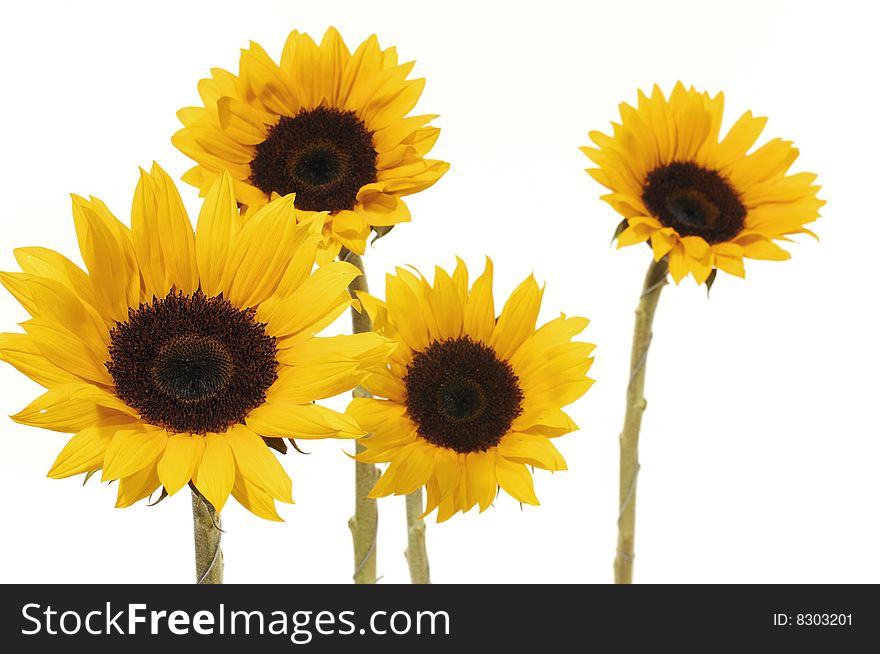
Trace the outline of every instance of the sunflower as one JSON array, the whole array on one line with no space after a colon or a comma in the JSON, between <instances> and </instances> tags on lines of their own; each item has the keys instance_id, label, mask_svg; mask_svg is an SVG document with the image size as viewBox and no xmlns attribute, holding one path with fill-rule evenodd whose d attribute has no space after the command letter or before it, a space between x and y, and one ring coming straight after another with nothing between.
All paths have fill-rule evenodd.
<instances>
[{"instance_id":1,"label":"sunflower","mask_svg":"<svg viewBox=\"0 0 880 654\"><path fill-rule=\"evenodd\" d=\"M277 65L257 43L242 51L238 76L221 69L212 69L212 77L198 83L204 106L184 108L177 114L184 126L172 139L175 146L198 163L182 177L205 193L223 169L231 171L239 201L250 211L267 203L273 196L295 193L297 209L327 212L322 259L334 258L342 246L362 255L371 228L387 229L411 218L403 197L431 187L448 169L448 163L424 158L439 136L439 129L428 125L435 115L409 116L424 87L424 79L407 80L415 62L399 64L395 48L381 50L376 37L372 35L351 54L335 28L329 28L318 46L309 35L291 32Z\"/></svg>"},{"instance_id":2,"label":"sunflower","mask_svg":"<svg viewBox=\"0 0 880 654\"><path fill-rule=\"evenodd\" d=\"M802 233L816 236L804 226L817 219L823 202L817 196L816 175L808 173L786 175L799 153L790 142L775 138L750 153L767 120L746 111L719 141L724 99L721 93L713 97L677 83L668 101L656 85L650 98L639 92L637 109L621 103L621 124L614 124L613 136L594 131L589 136L598 148L580 148L599 167L586 172L612 192L602 198L625 218L618 229L618 247L649 241L657 262L667 255L671 275L677 283L690 273L699 284L705 282L716 268L743 278L745 274L743 258L785 260L791 256L774 241L789 241L789 236Z\"/></svg>"},{"instance_id":3,"label":"sunflower","mask_svg":"<svg viewBox=\"0 0 880 654\"><path fill-rule=\"evenodd\" d=\"M468 271L460 259L452 275L437 267L433 287L423 278L400 268L386 279L387 304L363 293L358 296L379 333L399 342L385 369L367 374L362 384L379 399L355 398L349 406L348 412L372 435L359 441L367 449L356 457L366 463L391 462L371 492L372 497L409 494L425 484L428 494L425 515L438 508L438 522L478 504L482 513L494 500L499 486L520 502L538 505L528 465L554 471L566 469L565 461L550 440L578 428L561 408L583 395L593 382L586 375L592 363L593 345L569 340L589 324L586 318L561 316L535 330L543 292L530 276L512 294L496 321L494 306L492 261L487 259L485 270L468 292Z\"/></svg>"},{"instance_id":4,"label":"sunflower","mask_svg":"<svg viewBox=\"0 0 880 654\"><path fill-rule=\"evenodd\" d=\"M219 512L230 494L257 516L280 521L273 501L292 502L290 479L268 447L284 448L282 438L357 438L364 433L351 417L311 403L355 387L365 370L384 361L390 348L378 334L322 338L313 336L352 303L345 286L360 273L350 264L335 261L313 271L323 217L296 222L291 195L268 204L244 226L238 213L231 178L223 174L209 192L194 232L172 180L156 165L149 174L143 171L134 196L131 230L118 221L101 201L73 196L74 223L87 274L62 255L43 248L21 248L15 253L23 273L2 273L2 282L33 318L21 324L26 332L0 334L0 357L49 390L12 418L26 425L75 434L57 457L48 475L56 479L103 470L102 480L119 480L117 507L127 507L162 488L170 496L189 483Z\"/></svg>"}]
</instances>

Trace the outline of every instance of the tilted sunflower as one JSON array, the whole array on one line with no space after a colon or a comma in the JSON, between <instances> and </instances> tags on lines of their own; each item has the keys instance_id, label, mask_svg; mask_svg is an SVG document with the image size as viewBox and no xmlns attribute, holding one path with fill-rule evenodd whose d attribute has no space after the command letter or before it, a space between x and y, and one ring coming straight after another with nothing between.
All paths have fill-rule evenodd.
<instances>
[{"instance_id":1,"label":"tilted sunflower","mask_svg":"<svg viewBox=\"0 0 880 654\"><path fill-rule=\"evenodd\" d=\"M75 434L63 449L48 474L55 479L103 469L102 480L119 480L117 507L128 507L162 487L170 496L189 483L219 512L230 494L257 516L280 521L273 501L292 502L291 481L268 446L284 449L282 438L357 438L364 433L351 417L311 403L353 388L368 367L384 362L390 348L377 334L323 338L313 336L352 303L345 286L360 273L350 264L335 261L313 271L323 217L296 222L292 196L274 201L242 225L229 175L220 177L209 192L194 232L172 180L156 166L149 175L143 171L133 201L131 230L115 218L101 201L73 196L74 224L88 274L59 253L38 247L15 250L22 273L2 273L2 282L33 318L21 324L26 332L0 334L0 357L49 390L12 418L22 424Z\"/></svg>"},{"instance_id":2,"label":"tilted sunflower","mask_svg":"<svg viewBox=\"0 0 880 654\"><path fill-rule=\"evenodd\" d=\"M741 277L745 275L743 258L785 260L791 256L774 241L789 241L789 236L802 233L816 236L804 226L818 218L823 201L817 198L816 175L810 173L786 174L799 154L790 141L773 139L751 152L767 121L746 111L723 138L719 139L724 99L721 93L713 97L677 83L668 101L656 85L650 98L639 92L637 109L625 103L620 105L621 124L614 124L613 136L595 131L589 135L598 148L582 147L582 151L599 167L586 172L612 192L602 198L626 219L619 228L618 247L649 241L656 261L668 255L670 273L677 283L690 272L699 284L706 281L715 268Z\"/></svg>"},{"instance_id":3,"label":"tilted sunflower","mask_svg":"<svg viewBox=\"0 0 880 654\"><path fill-rule=\"evenodd\" d=\"M386 279L386 303L366 294L358 295L379 333L399 342L386 369L368 374L362 384L379 399L355 398L347 410L372 435L359 441L367 449L356 457L366 463L391 462L371 492L372 497L409 494L424 485L428 488L426 515L438 507L438 522L478 505L482 512L494 501L499 486L520 502L538 505L528 465L554 471L566 469L566 462L550 440L578 428L561 408L582 396L593 383L586 375L591 365L593 345L569 340L589 324L586 318L561 316L535 329L543 292L530 276L512 294L496 321L493 294L493 267L489 259L484 272L468 291L468 271L460 259L452 275L437 267L433 284L402 268Z\"/></svg>"},{"instance_id":4,"label":"tilted sunflower","mask_svg":"<svg viewBox=\"0 0 880 654\"><path fill-rule=\"evenodd\" d=\"M278 65L256 42L241 53L239 75L215 67L211 77L198 83L204 106L184 108L177 114L184 126L171 141L198 164L182 177L205 193L223 169L231 171L238 200L250 210L266 204L274 195L296 194L297 209L328 212L321 260L335 257L341 245L362 255L372 227L386 228L411 219L402 197L430 188L448 169L448 163L424 158L439 136L439 129L428 125L435 115L409 116L424 87L424 79L406 79L415 62L399 64L395 48L381 50L376 37L371 35L352 55L336 30L330 27L318 46L309 35L293 31L287 39Z\"/></svg>"}]
</instances>

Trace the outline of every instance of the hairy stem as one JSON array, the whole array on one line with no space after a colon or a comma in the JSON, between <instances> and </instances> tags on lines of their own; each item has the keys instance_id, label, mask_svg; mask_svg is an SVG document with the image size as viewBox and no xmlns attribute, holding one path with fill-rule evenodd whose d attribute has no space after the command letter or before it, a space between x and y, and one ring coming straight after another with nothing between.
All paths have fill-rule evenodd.
<instances>
[{"instance_id":1,"label":"hairy stem","mask_svg":"<svg viewBox=\"0 0 880 654\"><path fill-rule=\"evenodd\" d=\"M411 583L416 584L430 584L430 567L426 548L425 523L421 517L424 511L422 499L423 492L421 488L406 496L406 510L408 533L408 544L405 554L410 571Z\"/></svg>"},{"instance_id":2,"label":"hairy stem","mask_svg":"<svg viewBox=\"0 0 880 654\"><path fill-rule=\"evenodd\" d=\"M224 563L221 545L221 539L220 516L211 505L198 492L192 491L192 504L194 531L196 577L197 584L223 584Z\"/></svg>"},{"instance_id":3,"label":"hairy stem","mask_svg":"<svg viewBox=\"0 0 880 654\"><path fill-rule=\"evenodd\" d=\"M665 258L658 262L652 260L646 275L642 292L636 313L624 426L620 438L620 479L617 553L614 564L615 584L631 584L633 575L637 481L640 467L638 453L638 445L642 416L647 404L644 396L645 374L648 353L652 338L652 324L658 301L668 273L668 263Z\"/></svg>"},{"instance_id":4,"label":"hairy stem","mask_svg":"<svg viewBox=\"0 0 880 654\"><path fill-rule=\"evenodd\" d=\"M354 550L354 570L353 579L356 584L373 584L377 582L376 547L378 524L378 511L376 499L367 498L368 494L379 478L379 470L372 464L355 462L355 511L348 524L352 534ZM353 296L356 291L368 291L367 280L362 259L354 252L343 250L341 258L357 266L363 274L352 281L348 290ZM353 333L363 333L372 331L372 323L366 311L357 312L353 307L351 311L352 319ZM364 388L359 386L353 392L354 397L368 398L373 396ZM360 443L356 443L356 452L360 453L365 449Z\"/></svg>"}]
</instances>

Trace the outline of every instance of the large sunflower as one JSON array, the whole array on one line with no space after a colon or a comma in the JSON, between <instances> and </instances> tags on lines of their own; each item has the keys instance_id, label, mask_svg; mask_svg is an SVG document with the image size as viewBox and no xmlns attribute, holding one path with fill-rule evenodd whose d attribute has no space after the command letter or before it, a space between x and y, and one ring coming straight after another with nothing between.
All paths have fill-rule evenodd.
<instances>
[{"instance_id":1,"label":"large sunflower","mask_svg":"<svg viewBox=\"0 0 880 654\"><path fill-rule=\"evenodd\" d=\"M142 173L134 198L131 230L118 221L98 199L73 198L74 223L87 274L59 253L39 247L16 250L22 273L2 273L2 282L33 317L22 324L26 333L0 334L0 357L49 390L12 418L23 424L74 434L50 469L49 477L60 478L103 469L102 480L119 480L117 507L127 507L162 487L172 495L190 482L219 512L230 494L260 517L279 520L273 500L291 502L291 481L266 444L284 449L282 438L356 438L364 433L352 418L311 403L355 387L366 368L384 361L390 347L376 334L322 338L313 336L350 306L346 285L359 274L355 266L337 261L312 272L323 218L318 216L296 223L292 196L273 201L242 226L229 175L221 176L209 192L194 232L172 180L156 166L150 174Z\"/></svg>"},{"instance_id":2,"label":"large sunflower","mask_svg":"<svg viewBox=\"0 0 880 654\"><path fill-rule=\"evenodd\" d=\"M250 209L264 205L276 194L296 193L296 208L330 212L326 221L323 257L332 258L342 245L362 255L372 227L384 228L410 220L409 210L401 197L429 188L448 170L448 163L424 158L438 137L440 129L428 126L434 115L407 116L417 102L424 85L424 79L407 80L414 63L398 64L396 49L381 50L376 37L371 35L352 55L336 30L330 27L318 46L310 36L294 31L287 39L279 65L255 42L241 54L239 75L215 68L211 77L198 83L204 107L183 108L178 115L184 126L172 139L175 145L199 164L182 177L205 193L223 169L231 171L239 201Z\"/></svg>"},{"instance_id":3,"label":"large sunflower","mask_svg":"<svg viewBox=\"0 0 880 654\"><path fill-rule=\"evenodd\" d=\"M400 268L386 279L387 304L363 293L359 297L379 333L399 342L386 369L368 374L362 384L376 396L388 399L354 399L347 410L371 435L359 442L367 448L356 458L367 463L391 462L371 493L371 497L411 493L425 484L428 492L426 514L439 507L438 522L478 504L483 511L494 501L499 486L522 503L538 504L528 465L553 471L566 469L565 461L550 440L578 428L561 408L583 395L593 382L585 375L591 366L593 345L569 341L589 324L585 318L562 316L535 330L543 292L531 276L513 292L496 321L492 285L493 272L491 260L468 292L468 272L460 259L452 277L437 267L433 287L427 280Z\"/></svg>"},{"instance_id":4,"label":"large sunflower","mask_svg":"<svg viewBox=\"0 0 880 654\"><path fill-rule=\"evenodd\" d=\"M791 256L774 242L799 233L814 235L803 226L815 220L824 202L817 197L816 175L808 173L786 174L799 153L790 142L775 138L750 153L767 120L748 112L740 117L723 139L719 139L723 108L723 94L713 97L677 83L668 101L656 85L650 98L639 92L637 109L621 103L621 124L614 124L613 136L594 131L589 136L599 148L580 148L599 167L586 172L613 192L602 197L625 218L618 234L618 247L649 241L656 261L668 255L670 273L677 283L690 272L699 283L705 282L715 268L741 277L745 275L743 258L785 260Z\"/></svg>"}]
</instances>

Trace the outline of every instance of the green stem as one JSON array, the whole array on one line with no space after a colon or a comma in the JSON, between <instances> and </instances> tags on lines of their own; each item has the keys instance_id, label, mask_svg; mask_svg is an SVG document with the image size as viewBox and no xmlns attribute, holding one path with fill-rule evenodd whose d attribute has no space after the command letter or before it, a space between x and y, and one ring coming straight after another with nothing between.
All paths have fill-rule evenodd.
<instances>
[{"instance_id":1,"label":"green stem","mask_svg":"<svg viewBox=\"0 0 880 654\"><path fill-rule=\"evenodd\" d=\"M373 584L377 582L376 547L378 524L378 510L376 500L366 497L380 477L377 467L372 464L355 462L355 511L348 524L353 538L355 568L353 578L356 584ZM349 291L353 296L356 291L368 291L367 281L362 258L355 253L345 250L339 257L358 267L363 274L352 281L349 287ZM353 333L363 333L372 331L372 323L366 311L359 312L351 308ZM353 391L353 397L368 398L373 396L364 388L360 386ZM365 448L360 443L356 443L356 453L364 452Z\"/></svg>"},{"instance_id":2,"label":"green stem","mask_svg":"<svg viewBox=\"0 0 880 654\"><path fill-rule=\"evenodd\" d=\"M647 272L636 314L624 426L620 438L620 471L618 537L617 550L614 566L615 584L631 584L633 575L637 481L640 467L638 453L638 445L642 416L647 404L644 397L645 375L648 352L652 338L652 324L658 301L668 273L668 263L665 258L658 262L652 261Z\"/></svg>"},{"instance_id":3,"label":"green stem","mask_svg":"<svg viewBox=\"0 0 880 654\"><path fill-rule=\"evenodd\" d=\"M196 579L197 584L223 584L224 563L221 545L221 533L220 516L210 504L198 492L192 491L192 505L194 532Z\"/></svg>"},{"instance_id":4,"label":"green stem","mask_svg":"<svg viewBox=\"0 0 880 654\"><path fill-rule=\"evenodd\" d=\"M412 584L430 584L430 567L426 548L425 523L421 517L424 511L422 499L423 492L420 488L406 496L406 506L408 545L405 554L409 567Z\"/></svg>"}]
</instances>

